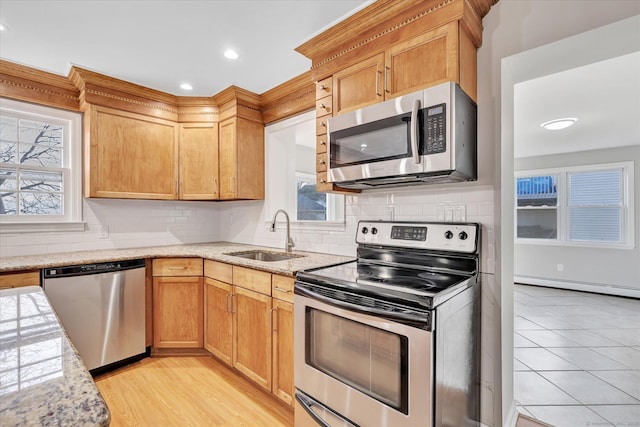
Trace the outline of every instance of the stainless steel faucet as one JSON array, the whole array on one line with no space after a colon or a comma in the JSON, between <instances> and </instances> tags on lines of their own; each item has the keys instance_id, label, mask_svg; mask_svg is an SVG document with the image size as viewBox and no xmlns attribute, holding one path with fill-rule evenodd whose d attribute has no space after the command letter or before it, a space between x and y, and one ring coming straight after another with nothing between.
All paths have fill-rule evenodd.
<instances>
[{"instance_id":1,"label":"stainless steel faucet","mask_svg":"<svg viewBox=\"0 0 640 427\"><path fill-rule=\"evenodd\" d=\"M285 248L286 252L291 252L295 245L290 235L290 221L289 216L286 211L282 209L278 209L274 214L270 228L271 233L276 231L276 218L279 213L284 213L286 220L286 239Z\"/></svg>"}]
</instances>

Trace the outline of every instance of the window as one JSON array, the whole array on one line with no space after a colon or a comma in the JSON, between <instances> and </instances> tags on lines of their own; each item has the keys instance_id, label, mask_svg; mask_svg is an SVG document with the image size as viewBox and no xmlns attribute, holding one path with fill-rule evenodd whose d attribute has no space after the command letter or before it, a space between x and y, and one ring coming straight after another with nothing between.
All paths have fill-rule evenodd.
<instances>
[{"instance_id":1,"label":"window","mask_svg":"<svg viewBox=\"0 0 640 427\"><path fill-rule=\"evenodd\" d=\"M0 221L3 225L3 231L38 231L79 227L77 223L81 218L81 146L81 114L9 100L3 99L0 102ZM52 227L44 224L76 223L71 227Z\"/></svg>"},{"instance_id":2,"label":"window","mask_svg":"<svg viewBox=\"0 0 640 427\"><path fill-rule=\"evenodd\" d=\"M344 228L345 208L345 199L343 195L316 192L316 155L315 112L311 111L265 127L265 163L266 175L265 210L265 225L271 222L274 212L283 208L290 215L293 229L327 229Z\"/></svg>"},{"instance_id":3,"label":"window","mask_svg":"<svg viewBox=\"0 0 640 427\"><path fill-rule=\"evenodd\" d=\"M554 170L521 172L516 174L516 239L532 239L528 241L569 243L573 244L633 245L633 202L632 198L633 172L633 161L613 164L573 167L562 170Z\"/></svg>"}]
</instances>

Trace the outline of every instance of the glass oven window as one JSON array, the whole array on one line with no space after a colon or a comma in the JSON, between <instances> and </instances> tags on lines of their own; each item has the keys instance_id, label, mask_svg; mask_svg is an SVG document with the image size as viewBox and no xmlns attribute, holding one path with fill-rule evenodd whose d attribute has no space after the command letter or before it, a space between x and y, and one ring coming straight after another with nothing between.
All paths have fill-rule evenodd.
<instances>
[{"instance_id":1,"label":"glass oven window","mask_svg":"<svg viewBox=\"0 0 640 427\"><path fill-rule=\"evenodd\" d=\"M410 141L410 114L404 114L343 130L332 133L330 142L331 150L331 157L330 162L332 168L351 165L411 157L412 153Z\"/></svg>"},{"instance_id":2,"label":"glass oven window","mask_svg":"<svg viewBox=\"0 0 640 427\"><path fill-rule=\"evenodd\" d=\"M313 367L334 378L403 413L408 415L408 340L406 336L399 335L315 309L306 307L306 364Z\"/></svg>"}]
</instances>

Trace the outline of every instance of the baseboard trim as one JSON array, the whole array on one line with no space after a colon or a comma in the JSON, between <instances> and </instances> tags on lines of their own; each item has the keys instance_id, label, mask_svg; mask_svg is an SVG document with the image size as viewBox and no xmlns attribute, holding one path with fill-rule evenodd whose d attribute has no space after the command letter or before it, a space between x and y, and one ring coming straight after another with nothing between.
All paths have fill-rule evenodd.
<instances>
[{"instance_id":1,"label":"baseboard trim","mask_svg":"<svg viewBox=\"0 0 640 427\"><path fill-rule=\"evenodd\" d=\"M514 276L514 282L522 284L544 286L548 287L572 290L624 297L640 298L640 289L634 289L617 287L606 285L589 284L585 283L566 281L562 281L522 276Z\"/></svg>"}]
</instances>

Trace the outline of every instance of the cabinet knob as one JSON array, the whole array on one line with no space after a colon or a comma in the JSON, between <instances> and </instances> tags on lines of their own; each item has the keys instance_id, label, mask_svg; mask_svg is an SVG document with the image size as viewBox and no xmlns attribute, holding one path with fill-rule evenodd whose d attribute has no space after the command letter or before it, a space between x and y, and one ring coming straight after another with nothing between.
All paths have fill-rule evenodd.
<instances>
[{"instance_id":1,"label":"cabinet knob","mask_svg":"<svg viewBox=\"0 0 640 427\"><path fill-rule=\"evenodd\" d=\"M320 180L321 185L322 184L325 184L327 182L326 179L325 180L324 178Z\"/></svg>"},{"instance_id":2,"label":"cabinet knob","mask_svg":"<svg viewBox=\"0 0 640 427\"><path fill-rule=\"evenodd\" d=\"M326 127L326 123L323 121L319 124L323 127Z\"/></svg>"},{"instance_id":3,"label":"cabinet knob","mask_svg":"<svg viewBox=\"0 0 640 427\"><path fill-rule=\"evenodd\" d=\"M327 90L327 86L323 85L325 84L320 84L320 88L321 90L325 90L325 91Z\"/></svg>"},{"instance_id":4,"label":"cabinet knob","mask_svg":"<svg viewBox=\"0 0 640 427\"><path fill-rule=\"evenodd\" d=\"M319 163L322 165L324 165L326 163L324 159L321 159Z\"/></svg>"},{"instance_id":5,"label":"cabinet knob","mask_svg":"<svg viewBox=\"0 0 640 427\"><path fill-rule=\"evenodd\" d=\"M320 108L326 110L328 112L330 112L330 108L328 107L323 103L321 103L320 106Z\"/></svg>"},{"instance_id":6,"label":"cabinet knob","mask_svg":"<svg viewBox=\"0 0 640 427\"><path fill-rule=\"evenodd\" d=\"M320 143L320 145L326 146L326 142L325 140L321 140Z\"/></svg>"}]
</instances>

